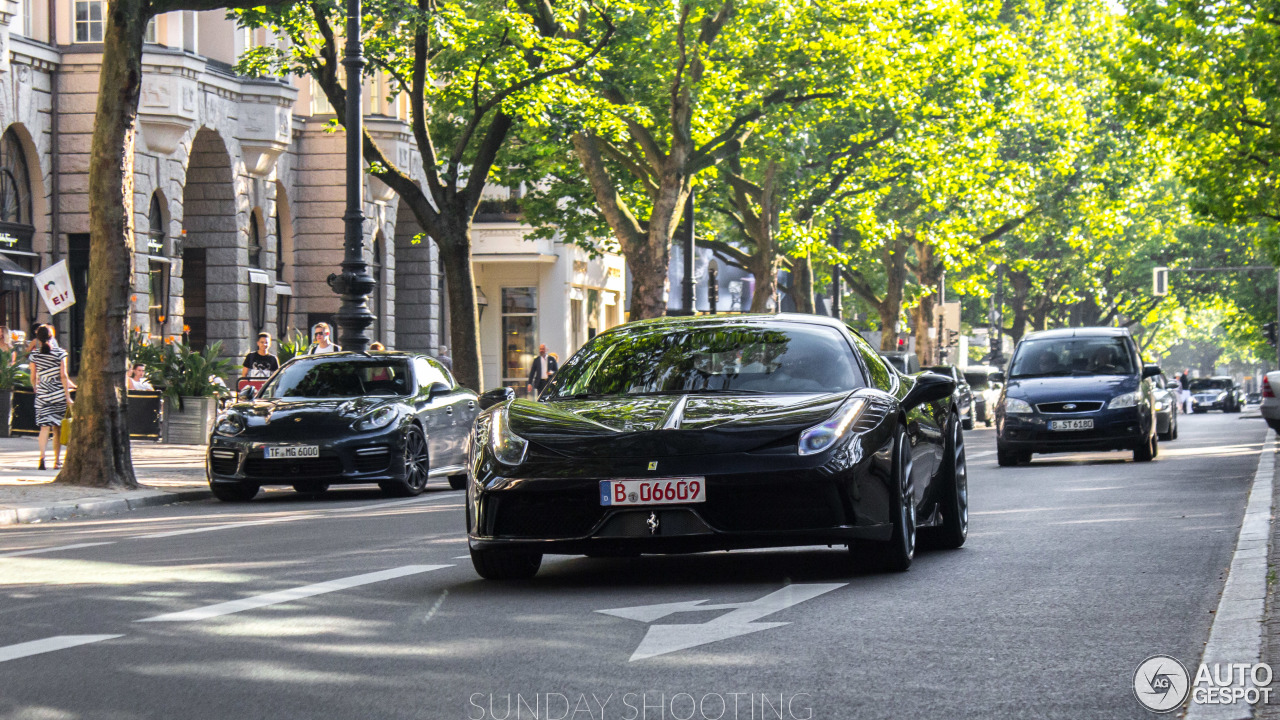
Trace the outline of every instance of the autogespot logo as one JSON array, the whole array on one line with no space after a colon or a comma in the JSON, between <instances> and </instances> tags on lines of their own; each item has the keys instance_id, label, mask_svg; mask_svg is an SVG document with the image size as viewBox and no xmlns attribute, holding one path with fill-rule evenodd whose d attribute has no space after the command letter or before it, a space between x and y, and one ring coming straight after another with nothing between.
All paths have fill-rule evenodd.
<instances>
[{"instance_id":1,"label":"autogespot logo","mask_svg":"<svg viewBox=\"0 0 1280 720\"><path fill-rule=\"evenodd\" d=\"M1157 713L1166 713L1175 710L1186 700L1190 689L1190 677L1186 668L1179 660L1167 655L1153 655L1142 662L1134 673L1133 688L1136 699L1147 709Z\"/></svg>"}]
</instances>

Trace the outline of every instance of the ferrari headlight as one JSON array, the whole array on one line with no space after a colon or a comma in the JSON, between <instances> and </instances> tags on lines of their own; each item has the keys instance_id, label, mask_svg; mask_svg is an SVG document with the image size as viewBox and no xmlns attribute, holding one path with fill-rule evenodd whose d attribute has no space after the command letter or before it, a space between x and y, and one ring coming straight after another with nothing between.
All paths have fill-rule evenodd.
<instances>
[{"instance_id":1,"label":"ferrari headlight","mask_svg":"<svg viewBox=\"0 0 1280 720\"><path fill-rule=\"evenodd\" d=\"M1119 395L1111 399L1107 406L1110 409L1115 409L1128 408L1137 406L1141 398L1140 390Z\"/></svg>"},{"instance_id":2,"label":"ferrari headlight","mask_svg":"<svg viewBox=\"0 0 1280 720\"><path fill-rule=\"evenodd\" d=\"M391 424L396 418L398 414L395 406L384 406L364 416L353 424L354 429L361 432L365 432L384 428Z\"/></svg>"},{"instance_id":3,"label":"ferrari headlight","mask_svg":"<svg viewBox=\"0 0 1280 720\"><path fill-rule=\"evenodd\" d=\"M522 463L528 447L527 441L510 430L506 406L494 412L489 434L489 442L491 451L496 459L504 464L514 466Z\"/></svg>"},{"instance_id":4,"label":"ferrari headlight","mask_svg":"<svg viewBox=\"0 0 1280 720\"><path fill-rule=\"evenodd\" d=\"M803 456L818 453L828 449L843 437L866 405L867 401L862 397L855 397L845 402L830 419L818 425L809 428L801 433L798 444L798 454Z\"/></svg>"},{"instance_id":5,"label":"ferrari headlight","mask_svg":"<svg viewBox=\"0 0 1280 720\"><path fill-rule=\"evenodd\" d=\"M1029 414L1033 413L1033 409L1029 403L1018 398L1006 397L1005 404L1005 412L1012 414Z\"/></svg>"},{"instance_id":6,"label":"ferrari headlight","mask_svg":"<svg viewBox=\"0 0 1280 720\"><path fill-rule=\"evenodd\" d=\"M243 432L246 426L244 420L237 415L230 414L226 414L219 418L215 426L215 434L227 436L234 436Z\"/></svg>"}]
</instances>

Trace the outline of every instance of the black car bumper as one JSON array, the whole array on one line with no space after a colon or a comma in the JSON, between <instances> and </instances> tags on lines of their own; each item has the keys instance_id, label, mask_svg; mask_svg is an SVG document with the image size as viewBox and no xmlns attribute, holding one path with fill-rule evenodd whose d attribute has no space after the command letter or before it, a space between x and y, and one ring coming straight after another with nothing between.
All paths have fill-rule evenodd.
<instances>
[{"instance_id":1,"label":"black car bumper","mask_svg":"<svg viewBox=\"0 0 1280 720\"><path fill-rule=\"evenodd\" d=\"M554 554L614 553L682 553L715 550L844 543L860 539L885 540L889 538L890 497L888 480L892 475L892 442L874 452L858 451L816 466L804 467L793 452L789 458L752 454L679 458L670 463L671 476L705 478L705 502L674 505L602 506L600 496L600 480L638 477L624 468L594 461L576 466L571 478L562 467L537 478L536 468L522 468L524 477L498 477L479 472L468 490L467 518L470 546L475 549L507 548Z\"/></svg>"},{"instance_id":2,"label":"black car bumper","mask_svg":"<svg viewBox=\"0 0 1280 720\"><path fill-rule=\"evenodd\" d=\"M1142 416L1135 407L1086 413L1076 413L1019 415L1003 414L998 419L998 442L1006 450L1035 453L1057 453L1091 451L1132 450L1150 440L1152 418ZM1085 430L1049 430L1048 422L1056 420L1077 420L1092 419L1095 427Z\"/></svg>"},{"instance_id":3,"label":"black car bumper","mask_svg":"<svg viewBox=\"0 0 1280 720\"><path fill-rule=\"evenodd\" d=\"M394 426L383 431L307 441L273 442L258 438L212 436L206 458L207 477L211 483L234 483L258 485L291 485L303 483L345 484L374 483L403 479L403 430ZM320 451L318 457L291 459L266 459L263 451L267 446L316 445Z\"/></svg>"}]
</instances>

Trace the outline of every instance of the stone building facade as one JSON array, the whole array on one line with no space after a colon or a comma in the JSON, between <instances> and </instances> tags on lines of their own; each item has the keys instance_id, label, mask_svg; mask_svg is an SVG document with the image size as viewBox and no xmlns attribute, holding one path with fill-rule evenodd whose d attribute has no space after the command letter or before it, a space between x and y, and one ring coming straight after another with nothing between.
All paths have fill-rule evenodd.
<instances>
[{"instance_id":1,"label":"stone building facade","mask_svg":"<svg viewBox=\"0 0 1280 720\"><path fill-rule=\"evenodd\" d=\"M328 130L333 111L306 79L290 78L255 79L236 75L231 65L247 47L275 41L263 31L238 28L222 11L168 13L148 28L135 155L136 251L132 326L154 338L185 336L195 348L221 342L224 356L242 357L260 330L281 337L333 318L340 302L326 282L343 259L345 135ZM0 325L27 330L49 318L33 290L30 274L61 260L67 261L77 298L84 299L89 273L88 166L97 97L105 0L0 1ZM523 241L530 228L506 216L475 225L473 240L481 296L492 292L496 307L510 282L533 290L533 322L495 310L482 318L481 343L489 388L516 374L516 362L532 360L528 343L547 337L563 358L587 339L587 333L622 321L621 259L613 255L592 259L568 244ZM437 249L390 189L371 177L365 186L365 255L377 283L369 305L376 318L370 335L390 347L436 353L449 337L445 289ZM383 87L370 87L366 99L366 127L399 166L421 175L421 161L406 124L407 101L389 102ZM83 337L83 301L52 319L76 370ZM508 325L524 328L526 341L513 350ZM490 188L485 195L495 201L509 198L507 188Z\"/></svg>"}]
</instances>

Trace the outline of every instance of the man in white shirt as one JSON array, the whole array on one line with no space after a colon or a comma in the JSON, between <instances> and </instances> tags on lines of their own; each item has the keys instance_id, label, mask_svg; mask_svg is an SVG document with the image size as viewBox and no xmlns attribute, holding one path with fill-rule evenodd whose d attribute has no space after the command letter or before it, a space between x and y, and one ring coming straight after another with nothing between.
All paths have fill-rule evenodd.
<instances>
[{"instance_id":1,"label":"man in white shirt","mask_svg":"<svg viewBox=\"0 0 1280 720\"><path fill-rule=\"evenodd\" d=\"M315 325L312 330L312 334L313 342L307 350L305 354L310 355L337 352L341 351L341 347L331 342L332 331L329 325L323 321Z\"/></svg>"},{"instance_id":2,"label":"man in white shirt","mask_svg":"<svg viewBox=\"0 0 1280 720\"><path fill-rule=\"evenodd\" d=\"M553 376L558 368L557 358L548 355L546 345L539 344L539 354L533 361L528 378L528 392L536 397L536 394L540 393Z\"/></svg>"}]
</instances>

